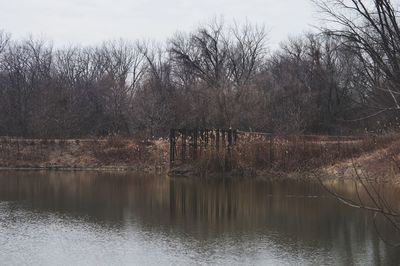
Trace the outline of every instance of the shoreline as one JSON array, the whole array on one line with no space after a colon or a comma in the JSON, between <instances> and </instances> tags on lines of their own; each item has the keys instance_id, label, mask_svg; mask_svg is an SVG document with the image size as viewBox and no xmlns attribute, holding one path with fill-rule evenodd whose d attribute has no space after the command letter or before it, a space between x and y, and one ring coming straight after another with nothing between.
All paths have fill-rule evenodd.
<instances>
[{"instance_id":1,"label":"shoreline","mask_svg":"<svg viewBox=\"0 0 400 266\"><path fill-rule=\"evenodd\" d=\"M170 178L185 178L192 179L199 178L212 179L217 178L240 179L257 179L269 181L280 180L289 180L308 181L319 182L315 175L318 175L322 181L336 180L349 181L353 180L355 181L358 179L353 175L348 175L334 174L328 171L325 167L317 169L300 171L294 171L290 172L280 171L258 170L253 172L253 174L239 174L230 172L220 173L210 173L206 175L190 174L171 174L170 170L165 168L157 168L126 166L109 166L107 167L0 167L0 172L14 171L17 172L36 172L44 171L55 172L104 172L127 173L138 173L164 175ZM381 184L386 184L400 186L400 177L395 177L393 178L371 178L367 180Z\"/></svg>"},{"instance_id":2,"label":"shoreline","mask_svg":"<svg viewBox=\"0 0 400 266\"><path fill-rule=\"evenodd\" d=\"M59 166L49 167L43 166L45 167L0 167L0 171L107 171L114 172L112 171L119 172L140 172L149 173L153 172L164 173L168 172L164 169L157 168L149 169L149 167L143 167L137 166L139 167L129 166L120 166L98 167L75 167Z\"/></svg>"},{"instance_id":3,"label":"shoreline","mask_svg":"<svg viewBox=\"0 0 400 266\"><path fill-rule=\"evenodd\" d=\"M236 166L230 171L221 171L221 167L214 167L224 164L220 157L210 153L200 160L169 169L169 142L165 139L126 139L119 137L112 137L104 139L87 139L81 140L77 139L59 140L19 139L3 138L0 144L0 171L92 171L139 172L153 174L165 174L169 176L194 178L199 177L253 178L278 179L286 178L295 179L314 179L310 176L317 174L325 179L354 179L354 167L362 172L366 172L380 182L390 182L396 184L400 184L400 165L393 165L400 160L400 142L392 136L393 140L384 145L378 145L372 149L366 150L348 157L329 161L324 164L310 164L298 162L298 166L293 168L280 168L279 164L271 168L264 164L258 166L254 164L259 158L256 150L248 149L246 154L236 161Z\"/></svg>"}]
</instances>

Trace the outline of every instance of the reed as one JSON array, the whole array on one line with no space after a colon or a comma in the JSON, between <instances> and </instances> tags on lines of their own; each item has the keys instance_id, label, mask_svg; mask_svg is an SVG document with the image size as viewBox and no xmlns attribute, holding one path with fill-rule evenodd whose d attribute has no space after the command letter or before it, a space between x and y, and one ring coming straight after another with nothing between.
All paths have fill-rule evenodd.
<instances>
[{"instance_id":1,"label":"reed","mask_svg":"<svg viewBox=\"0 0 400 266\"><path fill-rule=\"evenodd\" d=\"M260 169L270 169L287 171L302 170L320 167L325 165L332 164L338 161L359 156L365 153L378 149L385 148L396 139L395 133L381 136L363 136L358 138L352 137L309 136L287 136L263 137L245 136L241 138L235 149L238 155L239 163L242 167L250 167Z\"/></svg>"}]
</instances>

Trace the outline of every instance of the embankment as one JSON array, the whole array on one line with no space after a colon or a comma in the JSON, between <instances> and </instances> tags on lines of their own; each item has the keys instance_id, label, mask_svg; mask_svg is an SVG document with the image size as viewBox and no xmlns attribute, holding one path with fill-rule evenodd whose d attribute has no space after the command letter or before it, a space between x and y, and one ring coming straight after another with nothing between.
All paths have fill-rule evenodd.
<instances>
[{"instance_id":1,"label":"embankment","mask_svg":"<svg viewBox=\"0 0 400 266\"><path fill-rule=\"evenodd\" d=\"M165 171L167 168L168 154L168 142L162 139L154 140L136 140L113 137L98 139L17 139L4 137L0 139L0 168L5 169L59 169L82 170L86 169L105 170L127 170L156 171Z\"/></svg>"},{"instance_id":2,"label":"embankment","mask_svg":"<svg viewBox=\"0 0 400 266\"><path fill-rule=\"evenodd\" d=\"M400 185L400 140L397 139L385 147L366 152L354 157L340 160L330 165L327 165L322 168L322 172L328 176L344 178L349 178L351 179L357 177L357 175L365 179L382 183L388 183L398 185Z\"/></svg>"},{"instance_id":3,"label":"embankment","mask_svg":"<svg viewBox=\"0 0 400 266\"><path fill-rule=\"evenodd\" d=\"M383 149L388 149L399 139L397 134L350 136L335 136L297 135L283 136L261 133L239 132L234 138L233 145L229 145L221 131L210 131L206 137L192 138L188 141L186 136L177 135L175 139L176 147L175 166L172 170L174 174L183 175L202 175L206 176L216 173L231 175L286 177L293 174L297 176L320 170L328 174L328 168L350 161L355 161L359 158ZM336 175L341 175L337 170ZM332 170L329 174L335 174Z\"/></svg>"},{"instance_id":4,"label":"embankment","mask_svg":"<svg viewBox=\"0 0 400 266\"><path fill-rule=\"evenodd\" d=\"M353 177L355 169L362 171L382 180L400 183L400 143L398 135L390 135L358 139L352 138L343 139L319 136L311 137L298 136L269 138L259 137L251 134L239 136L236 145L227 153L225 149L198 149L199 153L197 161L190 161L173 169L171 174L190 176L225 174L229 176L271 176L276 178L282 176L297 176L317 170L328 176L347 178ZM95 139L19 139L3 137L0 140L0 169L25 169L90 170L136 170L148 172L169 172L169 143L167 139L147 140L137 140L114 137ZM188 142L187 154L191 154L190 146Z\"/></svg>"}]
</instances>

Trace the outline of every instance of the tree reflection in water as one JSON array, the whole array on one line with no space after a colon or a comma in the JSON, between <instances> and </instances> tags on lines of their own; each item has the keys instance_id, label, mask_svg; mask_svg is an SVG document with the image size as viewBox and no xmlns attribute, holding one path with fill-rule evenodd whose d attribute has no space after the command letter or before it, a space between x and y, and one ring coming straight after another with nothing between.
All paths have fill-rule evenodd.
<instances>
[{"instance_id":1,"label":"tree reflection in water","mask_svg":"<svg viewBox=\"0 0 400 266\"><path fill-rule=\"evenodd\" d=\"M41 172L1 172L0 177L0 201L19 202L24 208L41 212L57 213L74 217L85 217L90 222L106 227L128 228L132 224L137 224L143 229L182 237L183 242L188 237L207 244L220 238L229 237L240 241L244 237L256 240L267 238L290 254L312 254L318 251L323 258L325 253L334 253L345 264L356 263L362 255L375 263L400 262L400 257L395 250L385 247L374 232L369 215L342 205L323 191L318 183L291 180L271 181L252 179L207 179L173 178L139 175L128 173L84 172ZM338 182L334 184L343 192L352 193L346 182ZM392 188L389 192L394 202L400 203L398 190Z\"/></svg>"}]
</instances>

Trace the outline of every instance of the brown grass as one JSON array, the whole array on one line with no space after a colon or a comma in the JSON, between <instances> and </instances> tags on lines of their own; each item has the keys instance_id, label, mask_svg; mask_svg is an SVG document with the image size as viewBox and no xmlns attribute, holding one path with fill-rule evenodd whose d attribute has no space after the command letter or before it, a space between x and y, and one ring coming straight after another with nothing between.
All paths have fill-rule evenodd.
<instances>
[{"instance_id":1,"label":"brown grass","mask_svg":"<svg viewBox=\"0 0 400 266\"><path fill-rule=\"evenodd\" d=\"M390 182L393 184L400 184L400 141L394 140L389 146L374 150L373 152L364 153L359 156L342 160L337 163L324 168L325 172L330 175L339 177L350 178L354 177L355 173L355 170L362 175L369 178L378 180L381 182Z\"/></svg>"},{"instance_id":2,"label":"brown grass","mask_svg":"<svg viewBox=\"0 0 400 266\"><path fill-rule=\"evenodd\" d=\"M168 142L162 139L156 140L134 140L113 136L108 138L98 139L70 139L66 140L56 139L21 139L7 138L3 137L0 141L0 167L13 168L108 168L112 167L123 168L137 167L152 168L156 167L161 168L167 166L168 156Z\"/></svg>"},{"instance_id":3,"label":"brown grass","mask_svg":"<svg viewBox=\"0 0 400 266\"><path fill-rule=\"evenodd\" d=\"M176 142L176 159L173 172L193 174L196 175L207 175L211 173L224 173L229 172L253 174L257 171L276 173L278 172L283 173L305 171L311 170L332 165L350 158L356 158L364 154L368 154L374 151L389 147L398 136L394 134L390 134L378 136L374 135L340 137L332 136L275 136L259 133L248 133L240 132L236 142L229 150L227 138L221 139L218 146L214 136L210 141L199 138L196 149L191 138L185 142L179 137Z\"/></svg>"},{"instance_id":4,"label":"brown grass","mask_svg":"<svg viewBox=\"0 0 400 266\"><path fill-rule=\"evenodd\" d=\"M257 170L261 170L287 172L300 171L322 167L326 168L332 165L338 165L343 162L342 168L348 167L349 158L364 158L365 167L374 167L383 171L388 168L387 160L392 157L391 172L398 171L399 167L393 166L393 162L400 162L400 142L396 142L397 135L351 137L341 138L325 136L276 136L272 139L269 135L240 134L236 145L228 152L227 145L223 144L217 151L210 142L207 146L199 146L197 160L193 161L188 160L184 163L191 166L192 173L199 175L207 175L211 173L219 173L232 172L241 173L246 172L251 173ZM138 167L148 169L167 169L169 165L169 143L167 139L138 140L122 138L117 136L112 136L107 138L97 139L28 139L0 138L0 167L17 168L107 168L117 168L126 169ZM367 157L375 152L376 154L383 153L386 155ZM193 151L188 144L188 159Z\"/></svg>"},{"instance_id":5,"label":"brown grass","mask_svg":"<svg viewBox=\"0 0 400 266\"><path fill-rule=\"evenodd\" d=\"M387 135L383 136L365 136L358 138L353 137L343 138L318 136L316 137L304 136L292 136L268 138L249 136L242 137L237 146L237 150L239 159L239 165L246 167L251 167L259 169L271 169L285 171L290 171L310 169L332 164L341 160L358 156L371 151L386 147L395 140L396 135Z\"/></svg>"}]
</instances>

